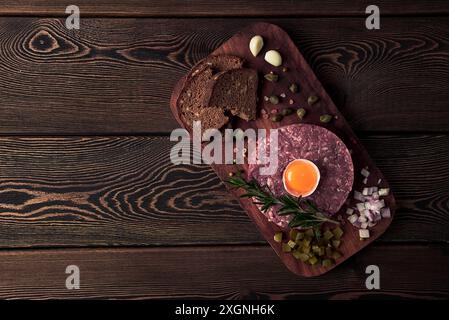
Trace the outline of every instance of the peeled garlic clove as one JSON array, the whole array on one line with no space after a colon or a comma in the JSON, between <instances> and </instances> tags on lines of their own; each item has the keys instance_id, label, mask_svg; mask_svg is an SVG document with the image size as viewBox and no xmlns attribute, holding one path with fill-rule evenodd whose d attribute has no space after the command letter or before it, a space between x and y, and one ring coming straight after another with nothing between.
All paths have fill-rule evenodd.
<instances>
[{"instance_id":1,"label":"peeled garlic clove","mask_svg":"<svg viewBox=\"0 0 449 320\"><path fill-rule=\"evenodd\" d=\"M282 58L280 54L280 53L275 50L270 50L268 51L267 51L264 58L265 60L266 61L272 65L277 67L281 65L282 63Z\"/></svg>"},{"instance_id":2,"label":"peeled garlic clove","mask_svg":"<svg viewBox=\"0 0 449 320\"><path fill-rule=\"evenodd\" d=\"M260 35L255 35L257 36L252 37L250 41L249 46L251 53L256 57L261 50L264 44L263 39Z\"/></svg>"}]
</instances>

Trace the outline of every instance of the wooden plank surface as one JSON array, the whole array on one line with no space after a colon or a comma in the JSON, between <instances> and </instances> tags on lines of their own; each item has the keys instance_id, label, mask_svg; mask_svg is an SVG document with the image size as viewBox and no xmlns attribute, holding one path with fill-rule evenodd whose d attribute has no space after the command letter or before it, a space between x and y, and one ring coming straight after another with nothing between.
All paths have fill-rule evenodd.
<instances>
[{"instance_id":1,"label":"wooden plank surface","mask_svg":"<svg viewBox=\"0 0 449 320\"><path fill-rule=\"evenodd\" d=\"M237 31L257 20L246 19L83 19L80 31L67 30L62 19L2 17L0 21L0 84L1 92L0 113L2 117L0 134L116 134L166 132L178 126L168 110L168 100L174 84L197 61L208 54ZM366 31L363 18L331 18L275 19L268 21L279 25L289 33L336 104L356 131L446 131L449 126L448 90L449 82L449 57L446 52L449 45L449 20L444 17L383 18L381 31Z\"/></svg>"},{"instance_id":2,"label":"wooden plank surface","mask_svg":"<svg viewBox=\"0 0 449 320\"><path fill-rule=\"evenodd\" d=\"M0 252L0 298L134 298L196 298L291 299L312 298L319 299L392 298L409 299L414 298L431 299L449 298L448 248L443 246L401 245L373 245L338 267L330 273L314 278L297 277L286 269L268 246L227 246L199 248L127 249L110 249L6 251ZM380 290L368 291L365 286L365 267L375 264L380 268ZM69 264L78 266L80 270L80 290L67 290L65 286L66 277L65 270Z\"/></svg>"},{"instance_id":3,"label":"wooden plank surface","mask_svg":"<svg viewBox=\"0 0 449 320\"><path fill-rule=\"evenodd\" d=\"M169 156L170 144L167 137L88 137L46 138L2 137L0 141L0 247L142 245L159 245L265 243L235 200L229 195L209 166L175 166L170 163ZM393 224L381 240L385 241L449 241L449 218L448 214L449 182L449 136L445 135L370 135L361 138L370 154L389 180L397 198L399 208Z\"/></svg>"},{"instance_id":4,"label":"wooden plank surface","mask_svg":"<svg viewBox=\"0 0 449 320\"><path fill-rule=\"evenodd\" d=\"M204 0L191 0L187 1L179 0L152 1L144 0L77 0L75 5L78 5L83 16L135 16L139 17L156 16L174 16L178 17L193 16L265 16L269 17L276 16L318 16L365 15L365 8L373 3L367 0L352 0L343 2L335 0L297 0L293 1L289 0L216 0L212 1ZM70 3L60 0L4 0L0 9L0 15L6 15L61 16L65 15L65 8ZM381 9L381 15L449 14L449 6L446 0L434 0L430 1L420 0L409 1L405 5L403 1L379 0L374 3Z\"/></svg>"},{"instance_id":5,"label":"wooden plank surface","mask_svg":"<svg viewBox=\"0 0 449 320\"><path fill-rule=\"evenodd\" d=\"M295 112L275 123L269 119L263 119L259 113L254 121L235 120L232 129L276 129L289 125L308 124L319 126L324 130L316 135L329 133L340 139L345 148L336 162L341 163L346 160L344 152L348 158L351 176L341 177L342 184L350 183L345 195L336 198L342 202L333 213L341 212L345 217L345 209L356 206L357 201L350 197L350 202L346 201L352 190L360 190L364 188L363 178L359 173L365 165L370 170L369 183L377 183L381 179L383 188L390 188L388 180L374 162L346 120L332 101L296 46L288 34L277 25L260 22L241 30L215 50L210 55L233 55L245 59L246 67L256 70L259 75L274 72L281 75L276 83L260 80L259 85L257 109L281 111L289 106L287 98L295 101L293 108L303 106L307 114L304 120L299 120ZM268 220L266 216L261 215L260 208L250 199L240 197L246 191L233 189L229 192L238 198L243 209L255 224L260 232L286 266L296 274L310 277L322 275L372 243L387 230L395 216L396 202L393 191L382 199L391 212L391 219L383 219L370 229L370 237L361 243L359 232L350 223L340 225L343 231L342 244L338 249L342 256L331 267L313 266L300 262L290 253L283 252L281 245L273 239L273 235L280 231L287 235L292 230L289 226L281 227ZM259 57L254 57L248 48L248 44L254 35L260 35L264 40L264 47L259 55L264 55L268 48L276 48L282 58L282 66L291 71L282 72L282 67L274 68ZM181 92L187 79L183 78L176 85L171 96L170 107L181 127L191 129L181 114L182 106L177 102L187 96ZM229 178L229 174L239 170L249 171L250 164L237 165L215 164L211 166L223 182ZM288 141L283 141L279 136L280 152L288 152L290 147L292 152L298 156L301 145L290 145ZM264 98L273 94L280 95L287 91L286 99L273 108L273 104L264 101ZM329 114L333 116L332 121L325 125L319 120L322 114ZM288 89L293 82L301 89L293 95ZM315 95L320 99L312 106L308 106L308 98ZM322 184L317 190L322 196L326 191ZM342 186L330 183L330 188L337 188ZM284 138L291 141L291 134L286 134ZM320 155L317 164L325 157ZM246 179L251 179L251 175L245 175Z\"/></svg>"}]
</instances>

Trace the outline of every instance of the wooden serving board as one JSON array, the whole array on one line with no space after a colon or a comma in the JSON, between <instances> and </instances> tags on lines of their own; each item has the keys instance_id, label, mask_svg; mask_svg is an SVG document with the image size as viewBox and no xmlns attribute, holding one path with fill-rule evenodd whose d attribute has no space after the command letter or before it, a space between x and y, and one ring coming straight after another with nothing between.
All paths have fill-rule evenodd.
<instances>
[{"instance_id":1,"label":"wooden serving board","mask_svg":"<svg viewBox=\"0 0 449 320\"><path fill-rule=\"evenodd\" d=\"M347 122L332 101L299 51L286 32L276 25L265 23L256 23L239 32L213 52L212 55L226 54L239 56L245 59L245 66L257 70L259 74L259 91L258 114L257 120L246 122L242 120L238 120L233 123L233 128L276 128L295 123L308 123L324 126L341 138L351 152L354 165L354 181L353 190L361 190L366 186L376 186L381 178L380 188L388 188L388 183L379 169L375 165ZM344 234L340 251L343 255L333 267L311 266L295 259L290 253L282 253L281 244L274 241L273 237L275 232L282 231L287 232L269 221L249 199L238 198L243 208L286 266L294 273L305 276L315 276L323 274L344 261L368 245L385 232L393 219L395 208L395 200L392 193L383 198L386 204L391 209L392 217L388 219L383 219L374 227L370 229L371 238L360 241L358 230L346 221L347 216L345 212L348 206L353 207L357 201L353 199L353 192L351 192L346 203L339 212L346 222L342 226ZM268 111L275 109L281 110L286 107L291 107L295 109L302 107L306 109L307 113L303 120L299 120L296 113L283 118L281 122L275 123L268 119L263 119L260 113L262 108ZM224 182L228 178L229 172L234 172L239 169L246 171L247 165L214 165L213 169ZM182 78L175 87L170 102L172 111L181 126L185 127L180 119L176 102L186 78ZM283 65L279 67L273 67L264 60L265 52L271 49L279 51L283 59ZM257 57L253 57L249 50L249 41L255 35L261 35L264 40L264 46ZM264 101L263 97L274 94L280 96L283 92L287 95L277 106ZM275 83L267 81L262 77L271 71L279 75L279 81ZM367 185L363 184L363 177L360 173L363 167L368 167L370 174ZM319 117L324 114L330 114L334 116L333 120L327 124L320 123ZM319 101L310 107L306 101L311 94L319 97ZM296 83L299 87L298 92L293 94L289 90L290 83ZM232 194L238 197L242 192L234 189L228 189ZM289 99L294 99L294 104L289 105ZM283 67L288 68L284 73Z\"/></svg>"}]
</instances>

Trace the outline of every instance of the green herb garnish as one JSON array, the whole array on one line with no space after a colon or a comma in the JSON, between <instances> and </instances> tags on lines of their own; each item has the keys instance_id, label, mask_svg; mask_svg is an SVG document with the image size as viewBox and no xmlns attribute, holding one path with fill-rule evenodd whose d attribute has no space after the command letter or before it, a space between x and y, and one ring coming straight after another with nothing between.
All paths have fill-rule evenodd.
<instances>
[{"instance_id":1,"label":"green herb garnish","mask_svg":"<svg viewBox=\"0 0 449 320\"><path fill-rule=\"evenodd\" d=\"M255 180L247 181L238 174L226 181L231 185L237 188L242 188L247 192L240 197L247 198L254 198L253 203L261 206L261 210L264 214L270 208L277 205L280 206L278 213L280 215L291 215L292 219L290 220L289 225L291 228L296 227L308 228L317 226L325 222L340 224L337 221L327 218L317 207L312 201L294 197L290 195L284 195L279 197L275 197L268 188L260 186Z\"/></svg>"}]
</instances>

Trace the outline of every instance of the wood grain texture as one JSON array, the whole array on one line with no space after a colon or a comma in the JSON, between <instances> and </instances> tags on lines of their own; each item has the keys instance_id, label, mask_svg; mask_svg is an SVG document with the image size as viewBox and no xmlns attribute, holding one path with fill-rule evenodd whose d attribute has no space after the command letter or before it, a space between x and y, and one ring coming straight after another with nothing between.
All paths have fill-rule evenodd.
<instances>
[{"instance_id":1,"label":"wood grain texture","mask_svg":"<svg viewBox=\"0 0 449 320\"><path fill-rule=\"evenodd\" d=\"M175 166L170 163L169 150L172 145L166 137L100 137L38 138L2 137L0 143L0 248L36 247L142 245L154 246L165 245L193 245L265 243L236 201L227 192L213 171L206 165ZM362 142L379 167L388 178L398 201L398 210L393 224L380 241L449 241L449 163L449 135L430 136L426 135L389 136L371 135L362 138Z\"/></svg>"},{"instance_id":2,"label":"wood grain texture","mask_svg":"<svg viewBox=\"0 0 449 320\"><path fill-rule=\"evenodd\" d=\"M348 155L352 158L351 169L354 173L350 183L350 190L362 190L366 183L362 183L363 177L359 174L363 167L369 168L370 174L368 180L369 185L377 185L377 181L382 181L380 187L385 188L390 188L387 179L373 161L346 120L332 101L296 46L286 32L277 25L260 22L251 25L241 30L215 50L210 55L231 55L242 57L245 61L245 66L254 70L261 74L272 72L280 74L278 82L263 81L259 82L257 110L258 115L254 121L248 121L237 119L233 124L232 129L274 129L293 124L309 124L321 126L335 134L344 144L348 149ZM392 191L382 199L391 212L391 218L379 221L376 226L370 229L370 237L360 242L359 231L348 223L339 225L344 232L341 244L338 248L342 255L331 267L317 266L311 266L296 259L291 253L285 253L282 249L282 245L273 239L273 235L277 232L290 233L291 227L281 227L269 221L265 215L261 214L259 207L252 200L241 196L245 194L244 190L229 187L229 192L239 199L241 206L257 227L259 231L277 254L283 263L293 272L299 275L311 277L321 275L329 271L373 242L385 232L394 218L396 209L396 201ZM273 94L282 95L283 91L288 93L286 98L293 98L298 109L298 104L306 108L307 114L303 120L299 120L295 113L275 123L269 119L263 119L260 113L261 109L276 111L270 102L266 102L264 98ZM187 79L183 78L174 87L170 102L170 106L173 114L181 126L189 129L181 115L181 106L178 102ZM249 171L248 163L239 166L213 163L212 167L223 182L233 173L237 170ZM264 55L270 48L278 51L282 57L282 66L290 70L284 73L281 66L276 68L266 63L260 56ZM248 44L254 35L260 35L264 40L264 47L258 57L253 57L248 48ZM346 208L355 207L357 202L354 198L347 194L339 210L331 213L346 217ZM323 124L320 120L321 114L330 114L334 118L327 124ZM298 93L292 95L288 89L291 83L297 84L300 89ZM318 96L318 101L312 106L308 106L308 98L314 95ZM276 107L278 111L290 106L286 101L281 101ZM250 180L251 176L245 173L245 179ZM295 146L291 148L301 148L301 145ZM280 140L280 144L289 142Z\"/></svg>"},{"instance_id":3,"label":"wood grain texture","mask_svg":"<svg viewBox=\"0 0 449 320\"><path fill-rule=\"evenodd\" d=\"M342 2L335 0L297 0L293 1L285 0L216 0L212 1L204 0L164 0L153 1L141 0L77 0L76 4L79 6L82 16L127 16L148 17L173 16L177 17L194 16L294 16L329 16L352 15L364 16L366 7L373 3L366 0L354 0ZM64 16L67 2L60 0L35 0L31 1L21 0L4 0L0 9L0 15ZM411 1L406 4L402 1L379 0L375 3L381 9L381 15L449 14L449 7L447 2L443 0L432 1L418 0Z\"/></svg>"},{"instance_id":4,"label":"wood grain texture","mask_svg":"<svg viewBox=\"0 0 449 320\"><path fill-rule=\"evenodd\" d=\"M0 22L0 90L2 98L0 104L0 134L91 134L167 132L177 126L167 107L171 90L176 82L197 61L211 52L236 32L256 20L250 19L82 19L80 31L66 30L63 19L48 19L1 17ZM364 18L317 18L268 20L281 26L289 33L336 104L356 131L446 131L449 126L448 90L449 80L449 57L446 52L449 45L449 20L443 17L410 17L406 18L383 18L381 30L373 32L365 29Z\"/></svg>"},{"instance_id":5,"label":"wood grain texture","mask_svg":"<svg viewBox=\"0 0 449 320\"><path fill-rule=\"evenodd\" d=\"M0 298L29 298L33 299L56 298L154 298L263 299L368 299L372 298L421 299L447 299L449 295L449 274L446 269L449 259L447 244L439 246L397 245L383 246L373 245L328 274L315 278L300 278L287 271L268 246L252 246L193 248L135 249L111 249L4 251L0 253L0 271L1 277ZM381 289L369 291L365 286L365 268L372 264L379 265L381 277ZM70 263L80 267L80 290L67 290L65 286L66 275L65 270Z\"/></svg>"},{"instance_id":6,"label":"wood grain texture","mask_svg":"<svg viewBox=\"0 0 449 320\"><path fill-rule=\"evenodd\" d=\"M355 181L351 181L351 190L362 190L365 185L362 181L363 177L358 173L365 167L369 168L370 174L368 179L370 185L375 184L380 180L382 188L389 188L388 182L380 170L374 163L346 120L332 101L296 46L286 32L277 25L262 22L251 25L241 30L215 50L210 55L231 55L241 57L246 60L246 67L256 70L260 74L266 74L271 71L280 74L280 80L275 83L268 81L260 81L258 92L258 99L257 108L259 116L253 121L246 121L238 119L233 123L233 129L239 128L245 130L249 128L270 130L292 124L300 124L305 123L322 126L329 130L342 140L351 153ZM291 229L287 227L281 227L269 221L252 200L241 196L245 194L244 190L229 188L229 192L239 199L240 204L246 213L256 225L259 231L277 254L283 263L293 272L301 276L314 277L328 272L373 242L385 232L393 220L396 209L396 201L392 191L384 198L385 204L391 210L391 218L379 221L376 226L370 229L370 237L364 241L360 241L359 231L348 223L339 225L344 232L339 250L343 256L330 267L319 266L311 266L294 258L292 254L283 252L281 245L273 239L273 235L277 232L289 233ZM307 115L304 120L299 120L295 113L275 123L269 119L263 119L259 111L264 108L268 112L274 109L270 102L266 102L264 98L273 94L280 95L284 92L288 92L287 98L293 98L296 104L306 107ZM254 35L260 35L264 40L264 47L261 52L261 56L271 48L275 48L283 58L282 65L291 71L282 72L282 67L275 68L267 63L260 57L255 57L249 52L248 44ZM181 93L187 80L183 78L174 87L170 102L170 106L173 114L181 126L190 129L184 122L181 113L181 106L178 102L181 97ZM229 174L241 170L248 172L249 168L248 164L239 165L213 164L212 168L223 182L229 178ZM347 208L356 207L357 201L349 195L348 199L339 209L338 214L346 217L345 212ZM329 114L333 116L333 120L324 126L319 119L322 114ZM288 88L291 83L296 83L300 89L297 94L290 94ZM319 100L312 106L308 106L307 98L315 94ZM287 102L281 101L276 107L279 111L290 106ZM250 175L244 174L247 180L252 179Z\"/></svg>"}]
</instances>

